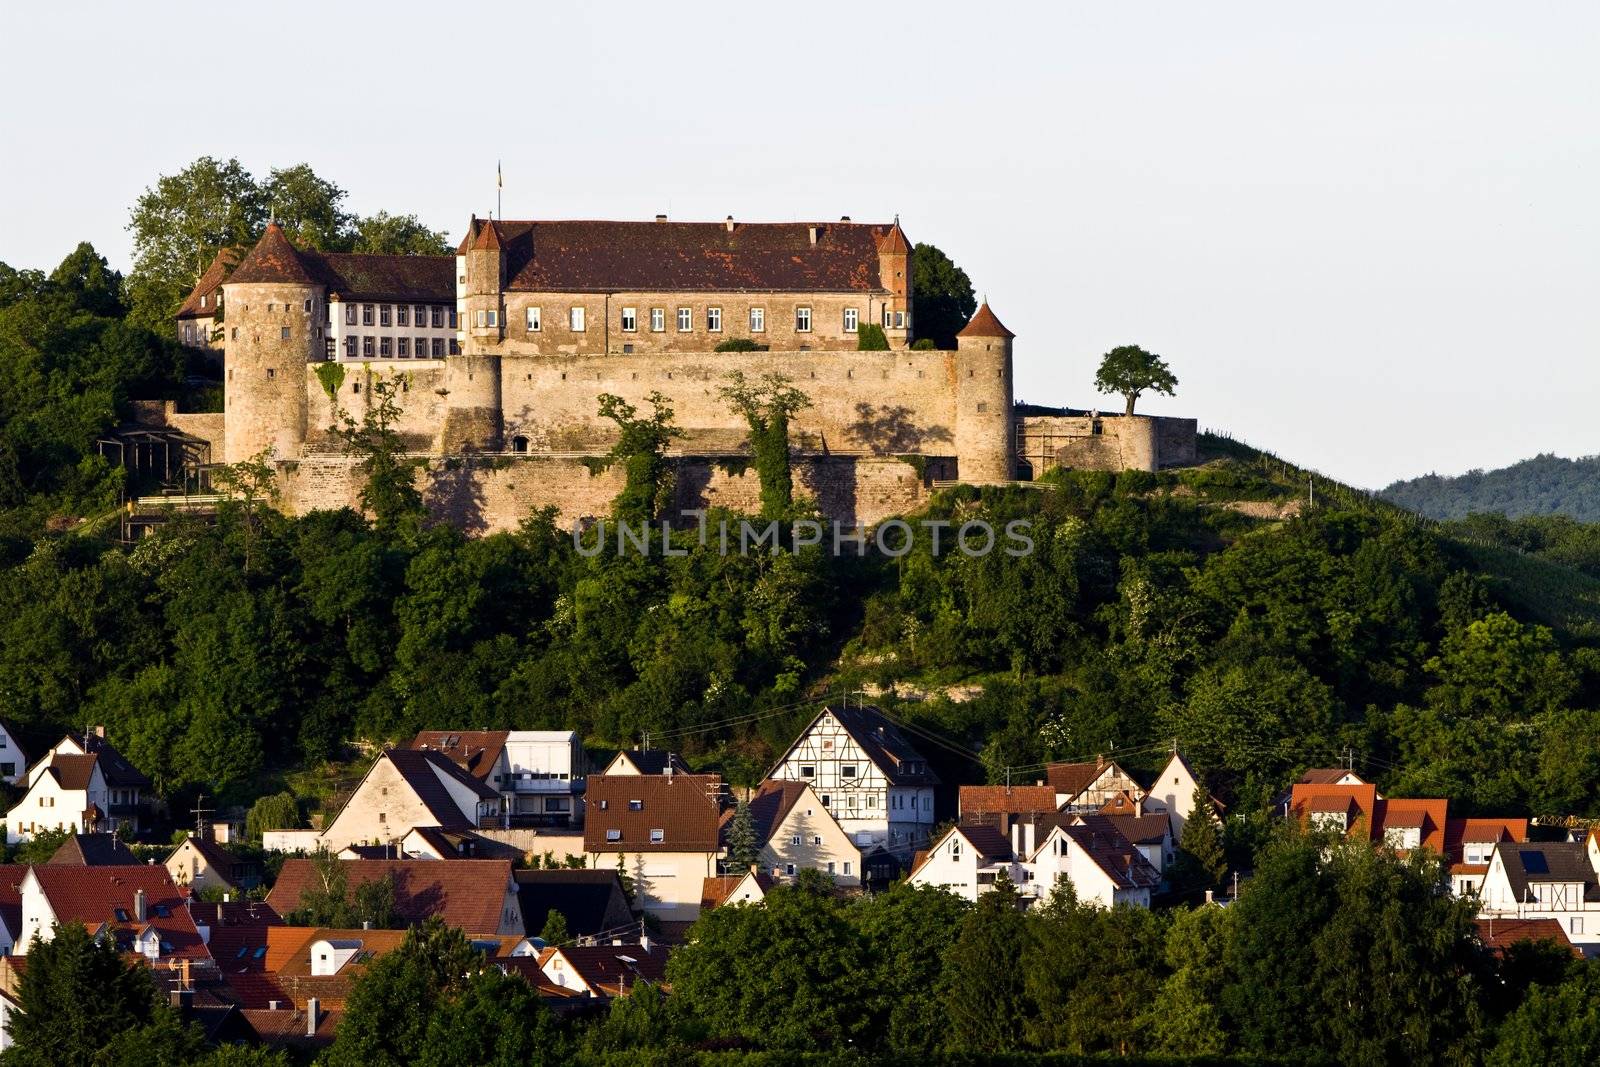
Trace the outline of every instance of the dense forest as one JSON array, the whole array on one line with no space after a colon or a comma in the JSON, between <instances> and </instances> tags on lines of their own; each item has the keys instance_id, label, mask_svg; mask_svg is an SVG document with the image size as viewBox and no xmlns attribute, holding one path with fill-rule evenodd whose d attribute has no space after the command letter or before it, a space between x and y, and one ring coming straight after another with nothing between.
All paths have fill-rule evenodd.
<instances>
[{"instance_id":1,"label":"dense forest","mask_svg":"<svg viewBox=\"0 0 1600 1067\"><path fill-rule=\"evenodd\" d=\"M1489 471L1474 470L1452 478L1435 474L1395 482L1381 491L1382 498L1435 519L1457 519L1476 513L1499 513L1509 517L1559 515L1585 522L1600 522L1600 455L1571 459L1542 454L1507 467Z\"/></svg>"}]
</instances>

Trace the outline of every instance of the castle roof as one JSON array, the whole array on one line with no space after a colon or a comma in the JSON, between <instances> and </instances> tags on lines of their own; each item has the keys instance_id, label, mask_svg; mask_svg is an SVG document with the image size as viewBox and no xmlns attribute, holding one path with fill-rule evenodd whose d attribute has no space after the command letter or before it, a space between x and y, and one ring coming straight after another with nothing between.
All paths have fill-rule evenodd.
<instances>
[{"instance_id":1,"label":"castle roof","mask_svg":"<svg viewBox=\"0 0 1600 1067\"><path fill-rule=\"evenodd\" d=\"M279 283L314 284L316 280L301 259L300 255L277 223L273 221L269 223L261 238L235 269L228 280L232 284L257 283Z\"/></svg>"},{"instance_id":2,"label":"castle roof","mask_svg":"<svg viewBox=\"0 0 1600 1067\"><path fill-rule=\"evenodd\" d=\"M909 254L911 250L910 245L900 225L897 217L887 233L878 240L878 250L880 254Z\"/></svg>"},{"instance_id":3,"label":"castle roof","mask_svg":"<svg viewBox=\"0 0 1600 1067\"><path fill-rule=\"evenodd\" d=\"M218 252L209 266L197 281L177 313L177 319L214 317L217 310L216 294L231 271L240 261L243 251L236 248L223 248ZM205 306L200 305L203 298L206 302Z\"/></svg>"},{"instance_id":4,"label":"castle roof","mask_svg":"<svg viewBox=\"0 0 1600 1067\"><path fill-rule=\"evenodd\" d=\"M507 290L545 292L672 291L886 292L879 274L878 251L896 228L893 224L783 222L779 223L474 220L462 248L501 247L506 255Z\"/></svg>"},{"instance_id":5,"label":"castle roof","mask_svg":"<svg viewBox=\"0 0 1600 1067\"><path fill-rule=\"evenodd\" d=\"M1015 335L999 321L985 300L969 322L958 332L957 337L995 337L1007 339L1013 338Z\"/></svg>"}]
</instances>

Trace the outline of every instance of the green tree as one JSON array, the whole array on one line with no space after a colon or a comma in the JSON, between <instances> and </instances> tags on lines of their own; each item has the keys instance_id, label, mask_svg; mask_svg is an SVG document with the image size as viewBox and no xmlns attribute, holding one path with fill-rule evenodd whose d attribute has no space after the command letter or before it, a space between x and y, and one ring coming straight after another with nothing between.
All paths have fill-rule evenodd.
<instances>
[{"instance_id":1,"label":"green tree","mask_svg":"<svg viewBox=\"0 0 1600 1067\"><path fill-rule=\"evenodd\" d=\"M348 925L353 926L369 925L375 929L388 929L399 928L406 925L396 910L396 888L393 876L387 873L383 878L370 880L355 887L351 904L351 919Z\"/></svg>"},{"instance_id":2,"label":"green tree","mask_svg":"<svg viewBox=\"0 0 1600 1067\"><path fill-rule=\"evenodd\" d=\"M335 927L349 926L348 882L345 866L331 850L320 848L311 856L313 875L304 888L296 910L286 917L292 925Z\"/></svg>"},{"instance_id":3,"label":"green tree","mask_svg":"<svg viewBox=\"0 0 1600 1067\"><path fill-rule=\"evenodd\" d=\"M919 243L914 247L911 258L913 327L919 338L934 340L941 349L956 348L956 336L976 311L977 304L969 276L937 247L926 243Z\"/></svg>"},{"instance_id":4,"label":"green tree","mask_svg":"<svg viewBox=\"0 0 1600 1067\"><path fill-rule=\"evenodd\" d=\"M27 840L20 843L12 853L11 862L22 864L45 864L73 833L69 828L53 829L41 828L33 831Z\"/></svg>"},{"instance_id":5,"label":"green tree","mask_svg":"<svg viewBox=\"0 0 1600 1067\"><path fill-rule=\"evenodd\" d=\"M1591 1064L1600 1060L1600 966L1591 961L1574 967L1566 979L1555 986L1533 986L1524 1001L1499 1028L1497 1040L1486 1059L1490 1067L1519 1067L1526 1064Z\"/></svg>"},{"instance_id":6,"label":"green tree","mask_svg":"<svg viewBox=\"0 0 1600 1067\"><path fill-rule=\"evenodd\" d=\"M456 1067L467 1063L487 1067L538 1067L572 1062L552 1015L525 979L486 968L450 982L428 1019L416 1062L421 1067Z\"/></svg>"},{"instance_id":7,"label":"green tree","mask_svg":"<svg viewBox=\"0 0 1600 1067\"><path fill-rule=\"evenodd\" d=\"M398 399L403 380L378 377L371 382L367 407L359 421L346 412L340 412L344 424L339 433L352 453L360 457L360 467L365 479L360 494L361 505L373 517L376 529L384 535L409 540L415 538L426 515L422 495L415 485L415 464L405 456L404 443L397 429L402 412Z\"/></svg>"},{"instance_id":8,"label":"green tree","mask_svg":"<svg viewBox=\"0 0 1600 1067\"><path fill-rule=\"evenodd\" d=\"M1053 903L1031 927L1022 968L1030 1012L1023 1025L1034 1046L1080 1054L1111 1053L1127 1057L1153 1048L1151 1008L1161 988L1167 924L1162 916L1145 908L1122 906L1111 909Z\"/></svg>"},{"instance_id":9,"label":"green tree","mask_svg":"<svg viewBox=\"0 0 1600 1067\"><path fill-rule=\"evenodd\" d=\"M571 937L565 916L558 910L554 908L549 908L539 936L547 945L558 945L567 942Z\"/></svg>"},{"instance_id":10,"label":"green tree","mask_svg":"<svg viewBox=\"0 0 1600 1067\"><path fill-rule=\"evenodd\" d=\"M1093 385L1099 393L1123 395L1126 402L1125 415L1134 415L1136 401L1144 392L1154 392L1170 396L1174 394L1178 381L1162 358L1135 346L1119 346L1104 354Z\"/></svg>"},{"instance_id":11,"label":"green tree","mask_svg":"<svg viewBox=\"0 0 1600 1067\"><path fill-rule=\"evenodd\" d=\"M1227 959L1233 912L1214 903L1177 912L1168 931L1164 954L1168 974L1154 1000L1150 1014L1156 1051L1175 1056L1218 1056L1228 1051L1229 1035L1218 1003L1228 980Z\"/></svg>"},{"instance_id":12,"label":"green tree","mask_svg":"<svg viewBox=\"0 0 1600 1067\"><path fill-rule=\"evenodd\" d=\"M991 891L980 896L977 905L963 917L956 936L945 952L940 981L946 1015L945 1045L952 1050L994 1054L1017 1051L1022 1046L1022 1027L1028 1018L1024 957L1028 941L1027 921L1021 913L1019 896L1008 878L1000 877Z\"/></svg>"},{"instance_id":13,"label":"green tree","mask_svg":"<svg viewBox=\"0 0 1600 1067\"><path fill-rule=\"evenodd\" d=\"M275 493L276 469L270 448L238 463L217 465L210 472L212 484L229 499L231 507L237 509L236 517L244 536L245 550L245 571L252 571L253 551L257 537L258 509L265 503L270 502Z\"/></svg>"},{"instance_id":14,"label":"green tree","mask_svg":"<svg viewBox=\"0 0 1600 1067\"><path fill-rule=\"evenodd\" d=\"M789 445L789 422L795 414L811 405L810 397L793 386L788 378L775 373L765 375L760 383L749 381L741 371L735 370L726 375L727 384L719 389L719 394L732 410L744 418L750 431L750 441L761 486L761 514L763 518L781 519L787 516L793 504L793 487Z\"/></svg>"},{"instance_id":15,"label":"green tree","mask_svg":"<svg viewBox=\"0 0 1600 1067\"><path fill-rule=\"evenodd\" d=\"M353 251L362 253L396 255L447 255L453 252L447 233L430 229L413 214L395 215L380 211L375 214L357 219L354 225Z\"/></svg>"},{"instance_id":16,"label":"green tree","mask_svg":"<svg viewBox=\"0 0 1600 1067\"><path fill-rule=\"evenodd\" d=\"M683 437L685 433L673 425L674 414L669 397L653 391L645 399L653 410L649 417L640 417L636 408L613 394L603 393L598 397L599 415L614 422L618 428L618 439L607 455L608 462L623 464L626 485L613 504L614 516L621 522L651 521L664 508L671 492L671 480L664 452L672 440Z\"/></svg>"},{"instance_id":17,"label":"green tree","mask_svg":"<svg viewBox=\"0 0 1600 1067\"><path fill-rule=\"evenodd\" d=\"M748 801L742 798L738 802L728 825L726 843L729 870L734 873L744 873L758 862L760 844L752 813Z\"/></svg>"},{"instance_id":18,"label":"green tree","mask_svg":"<svg viewBox=\"0 0 1600 1067\"><path fill-rule=\"evenodd\" d=\"M246 836L253 841L259 842L266 830L295 829L303 825L297 798L287 790L278 793L261 797L255 801L246 816Z\"/></svg>"},{"instance_id":19,"label":"green tree","mask_svg":"<svg viewBox=\"0 0 1600 1067\"><path fill-rule=\"evenodd\" d=\"M589 1029L585 1043L588 1051L595 1054L620 1053L641 1050L661 1051L673 1048L680 1044L680 1035L685 1023L679 1018L674 1002L654 983L640 981L632 986L627 995L612 1000L603 1018Z\"/></svg>"},{"instance_id":20,"label":"green tree","mask_svg":"<svg viewBox=\"0 0 1600 1067\"><path fill-rule=\"evenodd\" d=\"M268 204L259 185L237 159L222 161L202 156L176 174L162 176L137 199L127 228L132 232L135 262L127 283L134 321L155 333L169 333L172 317L191 288L221 248L249 246L260 232L268 216Z\"/></svg>"},{"instance_id":21,"label":"green tree","mask_svg":"<svg viewBox=\"0 0 1600 1067\"><path fill-rule=\"evenodd\" d=\"M1227 869L1227 861L1223 846L1219 823L1209 796L1198 784L1193 793L1191 814L1185 821L1178 841L1180 877L1193 886L1203 889L1213 888L1219 884Z\"/></svg>"},{"instance_id":22,"label":"green tree","mask_svg":"<svg viewBox=\"0 0 1600 1067\"><path fill-rule=\"evenodd\" d=\"M857 349L861 351L886 351L891 348L882 326L875 323L864 323L859 325L857 333Z\"/></svg>"},{"instance_id":23,"label":"green tree","mask_svg":"<svg viewBox=\"0 0 1600 1067\"><path fill-rule=\"evenodd\" d=\"M28 947L27 966L22 972L16 998L21 1010L11 1014L8 1024L11 1045L0 1059L4 1065L88 1065L101 1063L102 1049L120 1033L143 1029L157 1019L157 999L149 971L123 960L112 943L96 941L79 923L59 925L50 941L34 940Z\"/></svg>"},{"instance_id":24,"label":"green tree","mask_svg":"<svg viewBox=\"0 0 1600 1067\"><path fill-rule=\"evenodd\" d=\"M272 169L260 188L260 195L293 244L298 247L329 251L344 251L350 249L354 219L342 206L348 194L336 184L317 175L309 165L302 163L288 167Z\"/></svg>"},{"instance_id":25,"label":"green tree","mask_svg":"<svg viewBox=\"0 0 1600 1067\"><path fill-rule=\"evenodd\" d=\"M909 885L901 880L885 892L866 897L851 908L850 918L864 944L868 946L871 969L869 987L873 1021L868 1031L883 1052L902 1055L935 1054L945 1038L946 1022L940 979L945 959L972 905L939 887Z\"/></svg>"}]
</instances>

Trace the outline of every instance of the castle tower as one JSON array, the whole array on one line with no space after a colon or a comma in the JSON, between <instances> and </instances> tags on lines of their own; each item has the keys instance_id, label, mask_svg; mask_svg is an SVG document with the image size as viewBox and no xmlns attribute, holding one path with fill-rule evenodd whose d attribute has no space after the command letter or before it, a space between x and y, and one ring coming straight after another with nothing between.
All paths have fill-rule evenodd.
<instances>
[{"instance_id":1,"label":"castle tower","mask_svg":"<svg viewBox=\"0 0 1600 1067\"><path fill-rule=\"evenodd\" d=\"M880 283L890 294L885 300L879 319L892 346L901 347L909 344L912 336L911 309L911 246L896 218L891 228L877 243Z\"/></svg>"},{"instance_id":2,"label":"castle tower","mask_svg":"<svg viewBox=\"0 0 1600 1067\"><path fill-rule=\"evenodd\" d=\"M276 222L271 222L260 240L223 284L225 308L225 461L234 464L271 449L276 459L299 458L306 433L308 363L322 360L325 350L324 291Z\"/></svg>"},{"instance_id":3,"label":"castle tower","mask_svg":"<svg viewBox=\"0 0 1600 1067\"><path fill-rule=\"evenodd\" d=\"M459 285L459 315L464 342L459 354L447 356L445 374L446 412L437 443L438 450L446 455L469 451L498 451L502 449L503 426L500 346L505 334L504 288L506 259L501 236L494 220L479 220L474 216L457 253Z\"/></svg>"},{"instance_id":4,"label":"castle tower","mask_svg":"<svg viewBox=\"0 0 1600 1067\"><path fill-rule=\"evenodd\" d=\"M956 369L956 413L955 440L959 477L963 482L978 483L1012 480L1014 474L1013 333L1000 322L985 302L957 336Z\"/></svg>"}]
</instances>

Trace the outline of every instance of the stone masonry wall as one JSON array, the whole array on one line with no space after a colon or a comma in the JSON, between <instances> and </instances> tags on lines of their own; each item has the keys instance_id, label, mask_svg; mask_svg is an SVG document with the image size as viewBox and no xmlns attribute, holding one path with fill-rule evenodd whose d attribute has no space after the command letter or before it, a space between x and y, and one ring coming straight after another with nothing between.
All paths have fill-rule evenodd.
<instances>
[{"instance_id":1,"label":"stone masonry wall","mask_svg":"<svg viewBox=\"0 0 1600 1067\"><path fill-rule=\"evenodd\" d=\"M1031 466L1034 478L1055 466L1073 469L1119 471L1126 469L1152 470L1195 463L1197 420L1150 416L1086 415L1082 416L1027 416L1017 419L1018 453Z\"/></svg>"}]
</instances>

